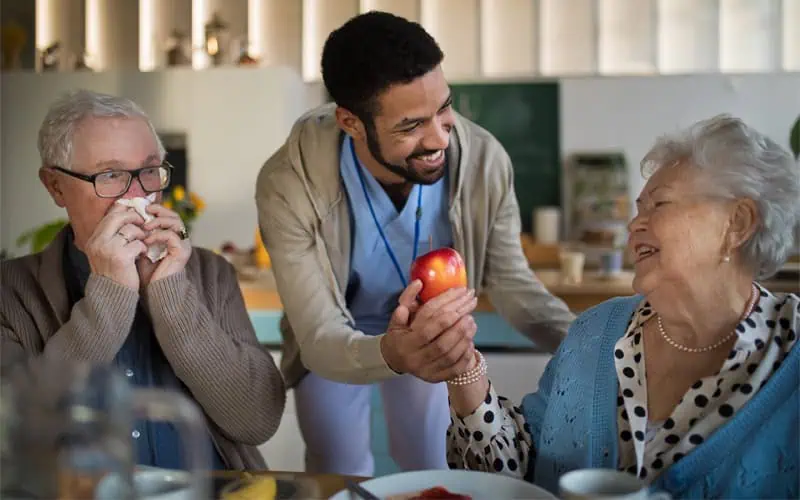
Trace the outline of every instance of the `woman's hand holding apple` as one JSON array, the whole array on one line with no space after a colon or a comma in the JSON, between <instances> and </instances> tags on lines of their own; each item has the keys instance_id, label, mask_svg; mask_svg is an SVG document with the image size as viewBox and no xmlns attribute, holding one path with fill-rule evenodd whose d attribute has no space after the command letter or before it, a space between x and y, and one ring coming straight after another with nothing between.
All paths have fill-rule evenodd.
<instances>
[{"instance_id":1,"label":"woman's hand holding apple","mask_svg":"<svg viewBox=\"0 0 800 500\"><path fill-rule=\"evenodd\" d=\"M467 370L474 359L473 339L478 327L471 315L477 305L474 291L461 287L450 289L420 305L415 300L422 289L422 283L415 279L400 296L399 304L392 317L386 333L381 340L381 351L389 367L399 373L409 373L429 382L438 382L451 379Z\"/></svg>"}]
</instances>

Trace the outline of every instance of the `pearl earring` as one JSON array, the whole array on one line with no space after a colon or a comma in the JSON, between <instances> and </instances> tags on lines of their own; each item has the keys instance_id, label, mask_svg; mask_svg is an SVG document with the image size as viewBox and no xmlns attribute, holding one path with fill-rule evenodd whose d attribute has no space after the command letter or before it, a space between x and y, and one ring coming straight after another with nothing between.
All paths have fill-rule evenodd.
<instances>
[{"instance_id":1,"label":"pearl earring","mask_svg":"<svg viewBox=\"0 0 800 500\"><path fill-rule=\"evenodd\" d=\"M722 260L725 264L726 263L730 262L730 256L727 256L727 255L722 258Z\"/></svg>"}]
</instances>

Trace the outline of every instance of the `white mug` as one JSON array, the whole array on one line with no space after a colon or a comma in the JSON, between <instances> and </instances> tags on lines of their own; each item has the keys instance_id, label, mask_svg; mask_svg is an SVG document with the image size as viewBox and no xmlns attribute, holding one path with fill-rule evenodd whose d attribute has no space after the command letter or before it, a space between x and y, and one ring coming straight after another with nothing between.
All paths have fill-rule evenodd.
<instances>
[{"instance_id":1,"label":"white mug","mask_svg":"<svg viewBox=\"0 0 800 500\"><path fill-rule=\"evenodd\" d=\"M535 240L537 244L557 244L560 239L561 209L557 207L537 207L533 213L533 227Z\"/></svg>"},{"instance_id":2,"label":"white mug","mask_svg":"<svg viewBox=\"0 0 800 500\"><path fill-rule=\"evenodd\" d=\"M585 254L579 251L561 250L559 254L561 269L562 282L576 285L581 283L583 279L583 273L585 262Z\"/></svg>"},{"instance_id":3,"label":"white mug","mask_svg":"<svg viewBox=\"0 0 800 500\"><path fill-rule=\"evenodd\" d=\"M671 500L671 496L663 492L651 494L645 484L637 478L629 473L608 469L581 469L564 474L559 480L560 497L565 500L588 500L593 499L616 500Z\"/></svg>"}]
</instances>

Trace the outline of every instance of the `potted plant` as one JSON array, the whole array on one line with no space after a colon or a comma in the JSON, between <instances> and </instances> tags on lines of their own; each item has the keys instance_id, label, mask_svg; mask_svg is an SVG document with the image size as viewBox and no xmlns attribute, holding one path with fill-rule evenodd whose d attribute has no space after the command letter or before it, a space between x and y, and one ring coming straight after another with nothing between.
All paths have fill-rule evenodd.
<instances>
[{"instance_id":1,"label":"potted plant","mask_svg":"<svg viewBox=\"0 0 800 500\"><path fill-rule=\"evenodd\" d=\"M43 250L68 223L67 219L57 219L34 228L20 235L16 242L18 248L29 244L31 253L37 253Z\"/></svg>"},{"instance_id":2,"label":"potted plant","mask_svg":"<svg viewBox=\"0 0 800 500\"><path fill-rule=\"evenodd\" d=\"M192 192L187 193L184 187L180 185L176 185L164 198L162 201L163 206L177 213L181 218L185 226L188 233L191 233L192 225L197 216L205 210L205 202L200 196Z\"/></svg>"}]
</instances>

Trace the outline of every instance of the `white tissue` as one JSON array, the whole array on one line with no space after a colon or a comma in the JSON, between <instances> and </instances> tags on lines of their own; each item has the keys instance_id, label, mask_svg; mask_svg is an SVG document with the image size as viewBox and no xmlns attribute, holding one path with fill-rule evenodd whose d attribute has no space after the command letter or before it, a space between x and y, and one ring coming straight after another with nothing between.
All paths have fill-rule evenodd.
<instances>
[{"instance_id":1,"label":"white tissue","mask_svg":"<svg viewBox=\"0 0 800 500\"><path fill-rule=\"evenodd\" d=\"M119 199L116 203L129 207L134 210L148 223L154 217L146 211L146 207L155 201L156 193L152 193L146 197L140 197L128 199ZM164 258L167 254L167 249L166 244L160 243L156 243L148 247L147 256L151 262L155 263Z\"/></svg>"}]
</instances>

